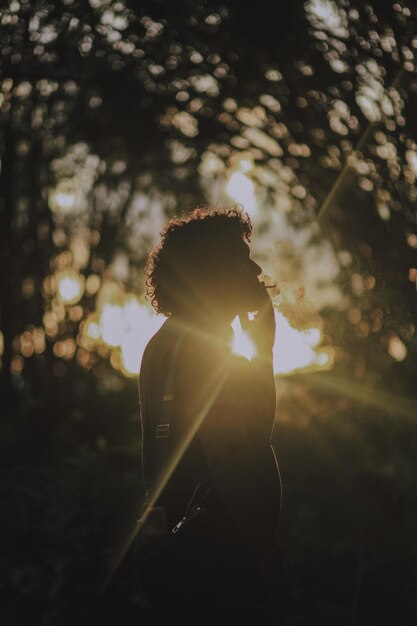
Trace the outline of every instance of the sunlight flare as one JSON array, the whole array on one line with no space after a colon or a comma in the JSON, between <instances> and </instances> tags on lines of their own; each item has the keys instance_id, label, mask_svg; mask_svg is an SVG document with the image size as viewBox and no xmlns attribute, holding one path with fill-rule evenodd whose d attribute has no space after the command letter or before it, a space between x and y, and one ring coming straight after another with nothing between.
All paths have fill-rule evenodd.
<instances>
[{"instance_id":1,"label":"sunlight flare","mask_svg":"<svg viewBox=\"0 0 417 626\"><path fill-rule=\"evenodd\" d=\"M58 301L66 305L70 305L79 302L84 293L85 280L83 276L71 267L56 274L55 277Z\"/></svg>"},{"instance_id":2,"label":"sunlight flare","mask_svg":"<svg viewBox=\"0 0 417 626\"><path fill-rule=\"evenodd\" d=\"M121 345L123 339L124 329L124 325L123 310L121 306L113 304L105 304L102 311L100 319L100 331L103 342L111 347L116 347Z\"/></svg>"},{"instance_id":3,"label":"sunlight flare","mask_svg":"<svg viewBox=\"0 0 417 626\"><path fill-rule=\"evenodd\" d=\"M121 368L123 373L128 376L133 376L138 374L143 354L147 343L158 330L165 321L164 317L156 315L150 307L142 304L134 297L129 297L126 302L123 308L123 312L126 324L124 333L120 348L121 352Z\"/></svg>"},{"instance_id":4,"label":"sunlight flare","mask_svg":"<svg viewBox=\"0 0 417 626\"><path fill-rule=\"evenodd\" d=\"M100 334L100 325L90 317L90 318L86 320L84 330L85 334L90 340L95 341L99 340L101 335Z\"/></svg>"},{"instance_id":5,"label":"sunlight flare","mask_svg":"<svg viewBox=\"0 0 417 626\"><path fill-rule=\"evenodd\" d=\"M275 309L276 335L273 350L273 367L275 375L281 376L303 371L316 371L330 368L333 363L333 349L329 347L320 347L323 338L321 329L317 327L298 329L291 325L287 318L280 312ZM256 356L256 347L249 334L242 329L238 315L232 322L233 334L231 348L233 353L251 360Z\"/></svg>"},{"instance_id":6,"label":"sunlight flare","mask_svg":"<svg viewBox=\"0 0 417 626\"><path fill-rule=\"evenodd\" d=\"M399 362L403 361L407 355L407 349L405 345L398 336L394 336L390 338L388 345L388 352L392 358Z\"/></svg>"},{"instance_id":7,"label":"sunlight flare","mask_svg":"<svg viewBox=\"0 0 417 626\"><path fill-rule=\"evenodd\" d=\"M94 350L103 345L110 349L112 366L128 378L139 375L140 365L146 345L166 320L166 317L156 314L148 304L142 302L132 293L124 291L115 281L106 281L99 292L97 311L89 316L83 328L83 345L90 350ZM298 328L292 325L283 313L275 309L276 335L273 351L273 367L275 375L284 376L302 372L318 371L331 368L333 364L334 352L330 346L321 346L323 335L320 326L305 326ZM242 328L239 315L232 322L233 335L229 347L233 353L251 361L256 355L256 346L250 334Z\"/></svg>"},{"instance_id":8,"label":"sunlight flare","mask_svg":"<svg viewBox=\"0 0 417 626\"><path fill-rule=\"evenodd\" d=\"M248 359L248 360L252 360L256 354L256 348L254 343L248 333L243 330L240 321L239 316L236 316L232 322L233 336L231 346L232 352L237 355L242 356Z\"/></svg>"},{"instance_id":9,"label":"sunlight flare","mask_svg":"<svg viewBox=\"0 0 417 626\"><path fill-rule=\"evenodd\" d=\"M225 188L227 195L236 202L243 205L251 218L255 217L258 207L255 191L255 185L250 176L253 166L253 162L249 157L244 156L238 160L229 173Z\"/></svg>"},{"instance_id":10,"label":"sunlight flare","mask_svg":"<svg viewBox=\"0 0 417 626\"><path fill-rule=\"evenodd\" d=\"M84 329L84 333L90 341L104 344L111 349L111 363L114 368L121 371L125 376L130 377L138 375L144 350L148 342L165 321L165 317L157 315L149 305L141 303L135 295L124 291L115 281L108 281L103 286L99 294L99 305L95 314L88 321Z\"/></svg>"},{"instance_id":11,"label":"sunlight flare","mask_svg":"<svg viewBox=\"0 0 417 626\"><path fill-rule=\"evenodd\" d=\"M275 311L276 331L276 336L273 351L273 361L274 373L281 376L303 371L315 371L325 369L329 369L333 363L333 349L330 347L319 347L322 340L322 333L320 329L316 327L301 329L297 329L291 325L286 317L280 311Z\"/></svg>"},{"instance_id":12,"label":"sunlight flare","mask_svg":"<svg viewBox=\"0 0 417 626\"><path fill-rule=\"evenodd\" d=\"M48 203L51 210L55 214L65 216L70 216L81 213L85 208L86 204L86 200L79 181L75 179L66 178L59 181L56 187L51 190L49 194Z\"/></svg>"}]
</instances>

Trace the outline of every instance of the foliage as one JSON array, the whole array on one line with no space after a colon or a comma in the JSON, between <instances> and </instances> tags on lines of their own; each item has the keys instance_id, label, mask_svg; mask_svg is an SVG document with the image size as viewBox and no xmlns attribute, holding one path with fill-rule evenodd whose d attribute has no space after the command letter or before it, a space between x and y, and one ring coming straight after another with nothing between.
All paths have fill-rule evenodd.
<instances>
[{"instance_id":1,"label":"foliage","mask_svg":"<svg viewBox=\"0 0 417 626\"><path fill-rule=\"evenodd\" d=\"M417 272L416 181L416 7L411 3L314 0L287 3L279 21L270 17L270 2L251 3L156 0L136 3L125 0L7 0L0 9L0 34L2 42L1 108L0 305L2 410L5 414L2 494L17 523L6 516L3 535L12 536L1 575L10 576L12 593L42 623L54 623L86 593L73 582L77 572L96 580L96 590L111 568L113 555L98 562L102 543L116 554L133 525L140 494L135 384L126 378L138 363L137 347L156 322L145 308L143 270L145 259L167 217L202 203L243 203L254 221L253 252L281 289L274 302L281 316L299 333L312 327L320 332L320 345L332 355L332 371L306 375L289 383L279 405L277 421L289 497L287 545L299 595L310 598L316 620L383 624L375 602L364 608L358 599L360 580L393 561L403 570L404 590L414 588L415 554L394 532L386 559L378 561L375 551L384 549L384 534L375 540L372 555L349 562L349 552L366 548L379 505L353 486L361 479L372 489L389 483L393 498L406 508L399 525L405 538L416 513L408 498L416 478L410 464L415 451L411 447L416 351L415 329ZM329 439L325 449L337 450L344 463L333 458L321 466L318 453L304 456L319 429ZM338 516L326 499L340 500L328 480L336 472L348 493ZM336 562L347 571L342 583L332 578L332 559L322 527L335 539ZM368 515L364 537L346 527L354 508ZM308 565L302 551L325 550L329 575L318 575L319 554ZM327 490L308 492L309 472L316 468L317 484L325 477ZM356 570L356 592L341 598L341 588ZM404 606L404 625L414 604L405 596L392 602ZM100 514L119 529L112 544ZM384 508L383 527L387 533L397 524ZM120 518L110 513L119 492ZM316 579L327 591L314 586L315 601L307 586ZM19 544L30 558L14 560ZM277 350L295 350L295 344L278 343ZM38 578L40 558L47 564ZM107 328L102 313L111 314Z\"/></svg>"}]
</instances>

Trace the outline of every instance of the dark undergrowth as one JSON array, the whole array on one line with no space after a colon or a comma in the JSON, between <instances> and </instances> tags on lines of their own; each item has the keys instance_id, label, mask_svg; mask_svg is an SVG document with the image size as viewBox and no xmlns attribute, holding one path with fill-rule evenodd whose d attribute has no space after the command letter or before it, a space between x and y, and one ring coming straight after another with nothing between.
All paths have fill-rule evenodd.
<instances>
[{"instance_id":1,"label":"dark undergrowth","mask_svg":"<svg viewBox=\"0 0 417 626\"><path fill-rule=\"evenodd\" d=\"M285 575L283 594L290 597L284 623L338 626L415 626L417 615L417 517L415 460L417 451L416 429L412 419L395 416L395 410L385 411L316 390L308 376L278 382L279 400L274 439L282 475L284 494L279 541ZM129 549L123 559L141 507L139 424L132 392L131 411L117 412L117 402L104 404L88 421L88 413L75 415L61 406L59 417L45 404L18 407L2 422L1 533L0 597L2 626L56 626L67 624L122 626L154 623L136 579Z\"/></svg>"}]
</instances>

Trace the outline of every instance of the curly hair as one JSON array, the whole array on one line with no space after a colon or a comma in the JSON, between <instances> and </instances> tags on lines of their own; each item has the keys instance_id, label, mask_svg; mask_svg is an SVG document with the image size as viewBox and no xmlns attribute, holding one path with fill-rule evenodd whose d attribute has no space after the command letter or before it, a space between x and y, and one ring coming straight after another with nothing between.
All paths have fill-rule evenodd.
<instances>
[{"instance_id":1,"label":"curly hair","mask_svg":"<svg viewBox=\"0 0 417 626\"><path fill-rule=\"evenodd\" d=\"M199 289L204 289L204 285L215 277L221 277L222 267L233 262L233 242L239 239L249 241L252 231L252 226L249 216L239 208L212 207L205 205L196 208L188 214L170 219L161 234L161 241L150 253L145 269L146 277L147 295L156 311L166 316L178 313L184 309L184 304L190 293L196 295Z\"/></svg>"}]
</instances>

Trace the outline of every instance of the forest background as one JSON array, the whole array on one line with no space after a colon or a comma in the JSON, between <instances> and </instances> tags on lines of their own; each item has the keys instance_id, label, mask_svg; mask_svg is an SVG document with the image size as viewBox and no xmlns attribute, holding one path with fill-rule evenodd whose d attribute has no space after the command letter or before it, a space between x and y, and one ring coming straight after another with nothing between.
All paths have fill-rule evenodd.
<instances>
[{"instance_id":1,"label":"forest background","mask_svg":"<svg viewBox=\"0 0 417 626\"><path fill-rule=\"evenodd\" d=\"M2 624L59 624L84 619L103 624L146 623L146 610L126 568L116 568L139 514L143 492L140 477L140 428L136 378L144 344L161 322L145 299L144 264L167 218L202 203L242 204L253 220L252 253L280 289L274 297L278 337L274 353L278 401L274 439L283 478L284 502L280 538L296 603L312 623L347 625L416 624L417 611L416 398L417 172L417 9L413 2L331 0L279 3L277 17L266 0L255 3L155 0L138 3L127 0L7 0L0 7L1 67L0 347L1 357L1 543L0 584Z\"/></svg>"}]
</instances>

